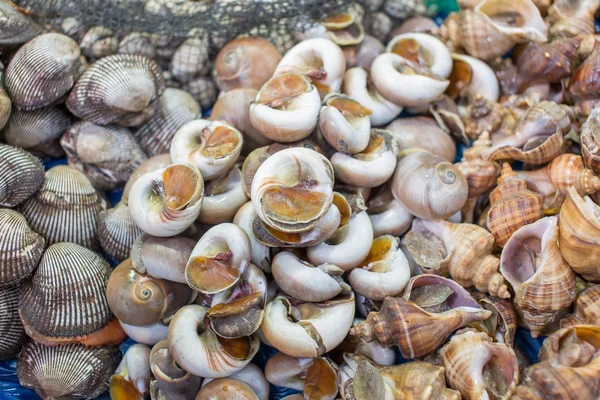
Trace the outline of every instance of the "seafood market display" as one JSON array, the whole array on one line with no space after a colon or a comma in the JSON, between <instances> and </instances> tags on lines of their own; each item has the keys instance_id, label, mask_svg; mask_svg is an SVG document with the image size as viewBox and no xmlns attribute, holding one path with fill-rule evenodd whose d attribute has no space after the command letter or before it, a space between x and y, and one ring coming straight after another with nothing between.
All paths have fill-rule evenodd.
<instances>
[{"instance_id":1,"label":"seafood market display","mask_svg":"<svg viewBox=\"0 0 600 400\"><path fill-rule=\"evenodd\" d=\"M113 400L260 400L515 399L588 400L600 398L600 39L593 30L600 0L460 0L458 9L436 24L423 1L362 0L280 35L263 35L259 30L228 40L197 27L182 38L89 25L72 17L41 18L31 10L0 0L0 360L15 360L19 383L45 399L79 399L110 395ZM210 1L147 0L146 12L183 14ZM544 342L538 356L524 353L522 335ZM136 344L119 347L128 338Z\"/></svg>"}]
</instances>

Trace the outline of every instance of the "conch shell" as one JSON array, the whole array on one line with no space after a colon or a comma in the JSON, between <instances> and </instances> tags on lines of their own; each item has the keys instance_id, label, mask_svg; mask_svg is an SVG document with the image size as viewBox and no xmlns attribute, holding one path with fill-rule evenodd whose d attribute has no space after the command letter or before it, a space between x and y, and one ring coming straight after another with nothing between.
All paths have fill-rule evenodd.
<instances>
[{"instance_id":1,"label":"conch shell","mask_svg":"<svg viewBox=\"0 0 600 400\"><path fill-rule=\"evenodd\" d=\"M574 325L584 324L595 325L600 325L600 285L595 285L583 291L578 295L573 313L561 320L560 325L563 328Z\"/></svg>"},{"instance_id":2,"label":"conch shell","mask_svg":"<svg viewBox=\"0 0 600 400\"><path fill-rule=\"evenodd\" d=\"M510 347L514 347L514 341L517 329L517 314L510 300L500 298L492 296L490 297L483 297L478 300L482 307L492 312L492 315L484 321L478 321L469 326L485 333L492 338L495 342L504 343ZM479 296L484 296L480 292Z\"/></svg>"},{"instance_id":3,"label":"conch shell","mask_svg":"<svg viewBox=\"0 0 600 400\"><path fill-rule=\"evenodd\" d=\"M596 0L557 0L549 7L547 20L551 25L549 29L550 36L555 38L582 36L590 35L594 34L595 13L600 6L600 1Z\"/></svg>"}]
</instances>

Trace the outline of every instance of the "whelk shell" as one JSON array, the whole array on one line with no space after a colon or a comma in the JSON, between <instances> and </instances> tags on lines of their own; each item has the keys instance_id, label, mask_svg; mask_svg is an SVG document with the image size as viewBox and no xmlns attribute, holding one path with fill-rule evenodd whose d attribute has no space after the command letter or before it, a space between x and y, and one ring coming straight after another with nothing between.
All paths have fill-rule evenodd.
<instances>
[{"instance_id":1,"label":"whelk shell","mask_svg":"<svg viewBox=\"0 0 600 400\"><path fill-rule=\"evenodd\" d=\"M30 197L38 188L44 180L44 168L40 161L30 153L19 148L6 145L0 143L0 206L5 207L14 207Z\"/></svg>"},{"instance_id":2,"label":"whelk shell","mask_svg":"<svg viewBox=\"0 0 600 400\"><path fill-rule=\"evenodd\" d=\"M581 129L580 141L581 147L581 152L585 166L589 168L596 173L600 173L600 108L593 110L586 121L582 124Z\"/></svg>"},{"instance_id":3,"label":"whelk shell","mask_svg":"<svg viewBox=\"0 0 600 400\"><path fill-rule=\"evenodd\" d=\"M577 297L573 313L561 320L560 325L563 328L574 325L584 324L589 325L600 325L600 285L595 285L581 292Z\"/></svg>"},{"instance_id":4,"label":"whelk shell","mask_svg":"<svg viewBox=\"0 0 600 400\"><path fill-rule=\"evenodd\" d=\"M0 360L4 360L11 359L17 356L26 337L24 329L18 313L18 307L19 289L17 285L0 287L0 334L3 338L0 344Z\"/></svg>"}]
</instances>

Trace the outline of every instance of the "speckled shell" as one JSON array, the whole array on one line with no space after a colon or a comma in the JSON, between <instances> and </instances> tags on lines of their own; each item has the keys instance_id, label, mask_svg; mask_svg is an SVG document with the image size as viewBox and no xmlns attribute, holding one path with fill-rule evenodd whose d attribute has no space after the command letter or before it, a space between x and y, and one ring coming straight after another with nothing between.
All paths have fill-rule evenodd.
<instances>
[{"instance_id":1,"label":"speckled shell","mask_svg":"<svg viewBox=\"0 0 600 400\"><path fill-rule=\"evenodd\" d=\"M491 135L497 132L501 135L506 135L511 134L518 121L516 117L511 111L500 104L492 101L478 94L467 108L464 119L465 131L468 136L474 139L479 137L485 130Z\"/></svg>"},{"instance_id":2,"label":"speckled shell","mask_svg":"<svg viewBox=\"0 0 600 400\"><path fill-rule=\"evenodd\" d=\"M75 85L68 98L66 104L70 111L79 118L101 125L105 125L113 123L123 126L137 126L148 120L154 113L156 106L156 101L166 88L161 70L155 62L141 55L123 54L118 54L102 58L85 71Z\"/></svg>"},{"instance_id":3,"label":"speckled shell","mask_svg":"<svg viewBox=\"0 0 600 400\"><path fill-rule=\"evenodd\" d=\"M25 111L18 109L13 110L10 118L3 132L6 143L26 149L33 152L52 157L59 157L63 155L63 151L58 144L59 139L63 133L71 124L71 118L67 111L62 107L58 106L51 106L31 111Z\"/></svg>"},{"instance_id":4,"label":"speckled shell","mask_svg":"<svg viewBox=\"0 0 600 400\"><path fill-rule=\"evenodd\" d=\"M114 189L125 184L134 170L147 158L134 137L127 128L112 126L101 126L85 121L79 121L69 128L62 137L60 142L67 155L68 163L84 173L95 187L102 190Z\"/></svg>"},{"instance_id":5,"label":"speckled shell","mask_svg":"<svg viewBox=\"0 0 600 400\"><path fill-rule=\"evenodd\" d=\"M112 315L105 294L110 273L110 266L101 256L76 244L63 242L52 245L46 250L32 279L23 283L19 299L19 312L29 336L42 336L49 342L75 342L101 330L111 321Z\"/></svg>"},{"instance_id":6,"label":"speckled shell","mask_svg":"<svg viewBox=\"0 0 600 400\"><path fill-rule=\"evenodd\" d=\"M40 26L27 16L17 10L13 3L4 0L0 5L0 46L1 48L17 46L29 41L43 32L42 26Z\"/></svg>"},{"instance_id":7,"label":"speckled shell","mask_svg":"<svg viewBox=\"0 0 600 400\"><path fill-rule=\"evenodd\" d=\"M561 328L579 324L600 325L600 284L591 287L583 291L578 295L573 313L561 320L560 324Z\"/></svg>"},{"instance_id":8,"label":"speckled shell","mask_svg":"<svg viewBox=\"0 0 600 400\"><path fill-rule=\"evenodd\" d=\"M98 215L98 239L103 250L109 255L118 261L122 261L129 257L131 248L137 237L143 233L141 229L137 227L132 218L128 206L126 202L121 201L113 208L101 211Z\"/></svg>"},{"instance_id":9,"label":"speckled shell","mask_svg":"<svg viewBox=\"0 0 600 400\"><path fill-rule=\"evenodd\" d=\"M20 206L20 210L34 230L42 235L47 241L47 245L59 242L66 241L82 245L93 250L99 250L99 245L97 239L97 214L106 208L106 202L95 189L83 173L74 168L65 166L56 166L47 171L44 182L38 191Z\"/></svg>"},{"instance_id":10,"label":"speckled shell","mask_svg":"<svg viewBox=\"0 0 600 400\"><path fill-rule=\"evenodd\" d=\"M0 208L0 239L0 287L10 284L16 283L29 276L34 270L43 254L44 248L45 240L31 229L22 215L16 211L9 209Z\"/></svg>"},{"instance_id":11,"label":"speckled shell","mask_svg":"<svg viewBox=\"0 0 600 400\"><path fill-rule=\"evenodd\" d=\"M41 108L51 104L58 100L70 90L77 77L80 52L77 43L66 35L55 33L46 33L33 39L21 47L16 53L7 67L5 77L5 85L13 104L22 109L29 110Z\"/></svg>"},{"instance_id":12,"label":"speckled shell","mask_svg":"<svg viewBox=\"0 0 600 400\"><path fill-rule=\"evenodd\" d=\"M34 193L44 180L44 168L40 161L30 153L19 148L6 145L0 143L0 206L5 207L14 207L28 198Z\"/></svg>"},{"instance_id":13,"label":"speckled shell","mask_svg":"<svg viewBox=\"0 0 600 400\"><path fill-rule=\"evenodd\" d=\"M2 338L0 342L0 360L12 359L18 354L26 337L24 329L18 313L18 304L19 288L15 285L0 288L0 334Z\"/></svg>"},{"instance_id":14,"label":"speckled shell","mask_svg":"<svg viewBox=\"0 0 600 400\"><path fill-rule=\"evenodd\" d=\"M184 124L201 116L202 111L198 103L191 94L183 90L172 88L167 88L159 99L157 109L152 117L135 131L134 135L148 156L169 152L171 141L176 131Z\"/></svg>"},{"instance_id":15,"label":"speckled shell","mask_svg":"<svg viewBox=\"0 0 600 400\"><path fill-rule=\"evenodd\" d=\"M60 400L83 398L94 398L108 389L110 377L117 367L122 358L121 353L116 346L94 347L86 347L76 344L71 344L64 346L48 347L34 341L28 341L24 346L17 361L17 374L20 384L36 391L41 398Z\"/></svg>"},{"instance_id":16,"label":"speckled shell","mask_svg":"<svg viewBox=\"0 0 600 400\"><path fill-rule=\"evenodd\" d=\"M497 244L502 248L514 232L521 227L534 222L542 218L544 214L543 203L543 197L539 194L531 191L527 189L527 185L525 181L516 177L516 173L512 169L508 163L504 163L500 178L498 180L498 187L493 190L490 195L491 207L487 216L487 226L496 239Z\"/></svg>"}]
</instances>

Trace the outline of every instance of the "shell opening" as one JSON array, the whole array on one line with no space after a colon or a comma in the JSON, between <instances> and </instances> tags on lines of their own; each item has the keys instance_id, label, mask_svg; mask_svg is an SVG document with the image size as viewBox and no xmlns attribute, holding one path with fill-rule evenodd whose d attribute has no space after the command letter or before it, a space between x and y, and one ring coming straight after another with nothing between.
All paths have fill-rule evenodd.
<instances>
[{"instance_id":1,"label":"shell opening","mask_svg":"<svg viewBox=\"0 0 600 400\"><path fill-rule=\"evenodd\" d=\"M233 153L240 144L240 137L235 131L225 126L218 126L211 132L209 127L203 128L202 136L207 138L202 151L202 155L209 158L218 159L223 158Z\"/></svg>"},{"instance_id":2,"label":"shell opening","mask_svg":"<svg viewBox=\"0 0 600 400\"><path fill-rule=\"evenodd\" d=\"M166 168L163 172L163 177L162 184L166 200L166 206L171 210L176 211L184 209L194 198L197 191L199 177L193 169L185 165L173 165Z\"/></svg>"},{"instance_id":3,"label":"shell opening","mask_svg":"<svg viewBox=\"0 0 600 400\"><path fill-rule=\"evenodd\" d=\"M256 104L264 104L279 110L285 110L289 108L295 98L311 90L311 84L304 76L295 74L285 74L272 79L263 86L257 97Z\"/></svg>"},{"instance_id":4,"label":"shell opening","mask_svg":"<svg viewBox=\"0 0 600 400\"><path fill-rule=\"evenodd\" d=\"M188 278L200 291L211 293L218 292L235 283L239 278L240 272L232 267L232 263L233 255L231 250L218 253L212 257L208 256L197 256L190 259L186 269L186 274Z\"/></svg>"},{"instance_id":5,"label":"shell opening","mask_svg":"<svg viewBox=\"0 0 600 400\"><path fill-rule=\"evenodd\" d=\"M396 41L392 47L390 52L397 54L410 61L422 66L431 67L433 60L433 56L429 50L421 46L418 41L412 38L405 38Z\"/></svg>"},{"instance_id":6,"label":"shell opening","mask_svg":"<svg viewBox=\"0 0 600 400\"><path fill-rule=\"evenodd\" d=\"M441 312L461 307L466 307L482 309L481 305L476 302L459 284L451 280L434 275L425 274L417 277L412 283L409 299L424 309L430 312Z\"/></svg>"}]
</instances>

